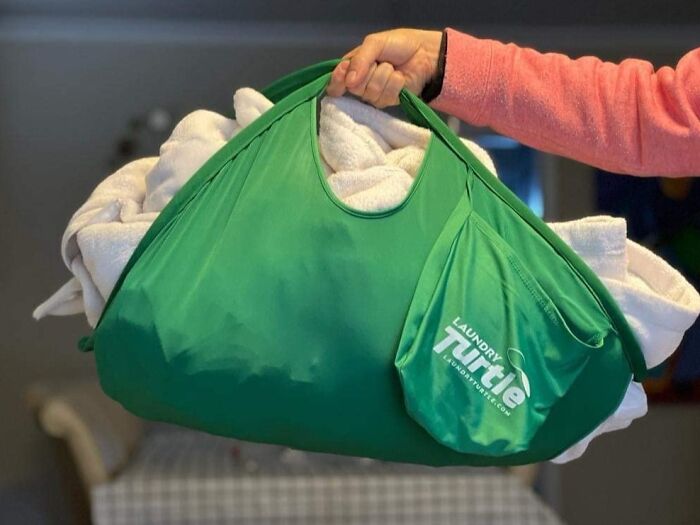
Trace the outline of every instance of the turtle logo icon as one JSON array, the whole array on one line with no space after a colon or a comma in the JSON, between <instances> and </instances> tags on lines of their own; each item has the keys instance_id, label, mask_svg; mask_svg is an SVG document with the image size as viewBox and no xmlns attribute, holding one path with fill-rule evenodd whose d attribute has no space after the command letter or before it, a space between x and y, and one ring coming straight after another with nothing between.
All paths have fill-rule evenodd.
<instances>
[{"instance_id":1,"label":"turtle logo icon","mask_svg":"<svg viewBox=\"0 0 700 525\"><path fill-rule=\"evenodd\" d=\"M524 390L528 398L530 397L530 384L528 376L523 369L525 361L525 356L521 351L513 347L508 347L506 354L507 358L513 368L516 370L522 384Z\"/></svg>"}]
</instances>

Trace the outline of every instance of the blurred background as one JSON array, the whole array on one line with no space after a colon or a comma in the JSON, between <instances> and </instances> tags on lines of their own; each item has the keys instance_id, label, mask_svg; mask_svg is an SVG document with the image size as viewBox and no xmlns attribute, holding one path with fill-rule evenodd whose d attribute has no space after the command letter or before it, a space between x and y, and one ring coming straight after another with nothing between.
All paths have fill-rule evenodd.
<instances>
[{"instance_id":1,"label":"blurred background","mask_svg":"<svg viewBox=\"0 0 700 525\"><path fill-rule=\"evenodd\" d=\"M0 291L2 295L0 385L0 523L46 524L79 522L70 479L71 458L37 425L35 384L60 385L95 380L94 357L76 351L76 340L90 331L83 317L49 318L37 324L31 318L32 309L70 277L59 256L60 239L69 218L100 180L132 158L155 155L177 121L196 108L206 108L231 116L233 91L240 86L260 87L297 68L345 53L370 32L391 27L456 28L473 34L578 56L592 54L615 62L627 57L645 58L657 66L672 65L688 50L700 45L700 1L591 0L586 2L492 0L488 2L450 2L409 0L289 1L139 0L0 0L0 236L5 247L0 258ZM645 387L652 400L649 414L626 430L599 437L582 458L566 466L543 465L533 483L538 496L567 523L700 523L700 443L700 335L697 326L688 333L676 358L657 369ZM682 271L697 287L700 282L700 179L667 181L617 176L533 150L486 130L461 127L461 133L475 139L490 151L504 180L545 220L565 220L603 212L628 217L630 236L654 249Z\"/></svg>"}]
</instances>

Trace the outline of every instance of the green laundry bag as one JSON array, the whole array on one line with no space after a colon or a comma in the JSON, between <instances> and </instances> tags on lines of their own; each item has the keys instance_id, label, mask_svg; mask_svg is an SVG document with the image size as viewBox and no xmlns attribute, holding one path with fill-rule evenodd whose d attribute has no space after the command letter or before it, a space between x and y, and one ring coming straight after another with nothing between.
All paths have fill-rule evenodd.
<instances>
[{"instance_id":1,"label":"green laundry bag","mask_svg":"<svg viewBox=\"0 0 700 525\"><path fill-rule=\"evenodd\" d=\"M412 122L432 130L426 152L409 193L401 204L380 212L361 212L341 203L326 182L317 143L318 105L337 59L297 71L263 91L276 105L238 134L202 166L159 215L134 252L115 287L93 333L80 343L83 350L94 350L100 382L106 393L136 415L246 440L280 444L301 449L434 465L503 465L527 463L551 458L589 433L618 406L633 374L640 378L645 372L639 347L616 304L596 276L555 234L480 164L428 106L406 90L401 93L401 106Z\"/></svg>"}]
</instances>

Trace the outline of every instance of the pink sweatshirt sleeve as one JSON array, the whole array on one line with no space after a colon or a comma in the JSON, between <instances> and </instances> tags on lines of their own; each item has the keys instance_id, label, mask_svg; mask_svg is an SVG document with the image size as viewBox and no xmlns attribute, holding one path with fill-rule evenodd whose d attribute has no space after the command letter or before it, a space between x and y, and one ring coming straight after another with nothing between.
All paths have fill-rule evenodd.
<instances>
[{"instance_id":1,"label":"pink sweatshirt sleeve","mask_svg":"<svg viewBox=\"0 0 700 525\"><path fill-rule=\"evenodd\" d=\"M473 125L486 126L535 148L567 157L614 172L639 175L680 176L700 175L700 47L682 57L675 68L663 67L655 72L651 63L631 58L614 65L589 56L573 60L561 54L546 53L486 39L478 39L448 28L445 74L441 94L429 104L436 109L452 114Z\"/></svg>"}]
</instances>

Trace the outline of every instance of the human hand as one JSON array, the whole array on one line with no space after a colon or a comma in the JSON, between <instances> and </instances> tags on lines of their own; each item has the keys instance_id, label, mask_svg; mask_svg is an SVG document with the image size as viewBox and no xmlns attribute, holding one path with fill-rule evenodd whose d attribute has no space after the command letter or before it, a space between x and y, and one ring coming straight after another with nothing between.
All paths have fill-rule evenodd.
<instances>
[{"instance_id":1,"label":"human hand","mask_svg":"<svg viewBox=\"0 0 700 525\"><path fill-rule=\"evenodd\" d=\"M398 104L398 97L403 86L418 96L437 71L442 31L433 31L401 28L367 35L361 45L346 54L334 70L327 89L328 96L341 96L347 91L379 108Z\"/></svg>"}]
</instances>

